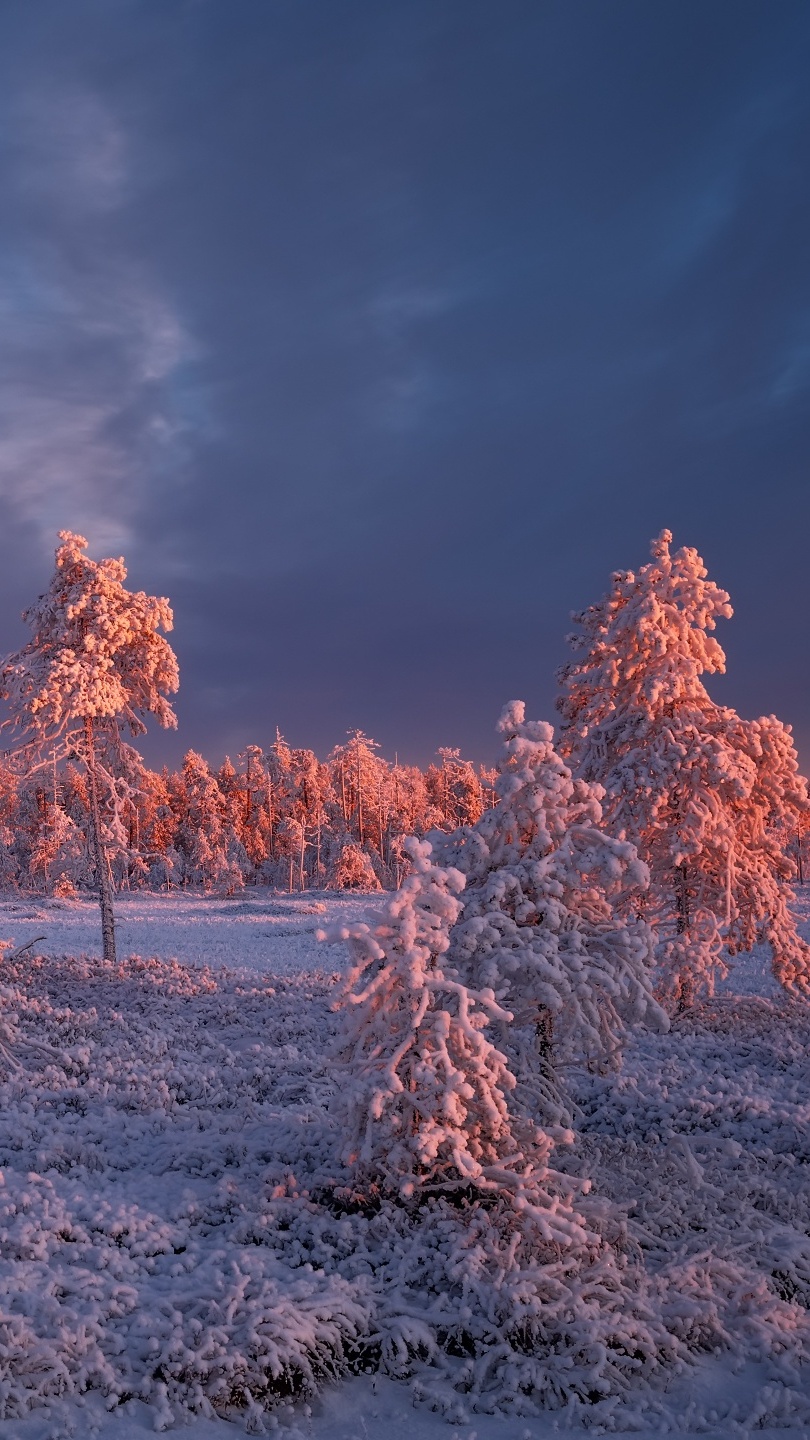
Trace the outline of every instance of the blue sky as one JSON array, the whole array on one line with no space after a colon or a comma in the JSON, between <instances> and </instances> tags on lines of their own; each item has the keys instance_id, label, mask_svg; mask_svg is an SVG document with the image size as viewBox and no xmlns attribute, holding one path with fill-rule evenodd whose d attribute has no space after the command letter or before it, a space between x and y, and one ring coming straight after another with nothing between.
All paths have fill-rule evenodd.
<instances>
[{"instance_id":1,"label":"blue sky","mask_svg":"<svg viewBox=\"0 0 810 1440\"><path fill-rule=\"evenodd\" d=\"M506 699L524 697L533 716L550 718L570 612L600 597L614 568L638 568L661 527L700 550L737 611L721 632L730 671L711 691L747 715L773 712L794 724L805 764L810 764L807 547L810 420L810 7L799 3L493 0L55 0L7 0L0 12L0 504L6 540L0 579L0 645L9 650L24 638L18 612L46 585L59 527L86 533L93 553L125 554L134 586L170 595L182 678L179 735L147 742L150 758L176 759L190 745L214 758L283 732L323 752L357 724L405 758L423 761L443 743L485 760L495 754L494 719Z\"/></svg>"}]
</instances>

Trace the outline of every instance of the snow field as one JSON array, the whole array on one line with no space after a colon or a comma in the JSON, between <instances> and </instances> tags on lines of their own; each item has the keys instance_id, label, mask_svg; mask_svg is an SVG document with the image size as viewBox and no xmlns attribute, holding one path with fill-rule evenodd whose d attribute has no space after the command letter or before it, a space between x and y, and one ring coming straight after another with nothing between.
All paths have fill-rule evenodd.
<instances>
[{"instance_id":1,"label":"snow field","mask_svg":"<svg viewBox=\"0 0 810 1440\"><path fill-rule=\"evenodd\" d=\"M353 919L364 914L369 898L311 895L289 896L259 889L233 897L139 891L115 896L117 950L122 955L161 955L191 965L224 966L261 973L296 974L326 964L331 971L343 968L343 956L338 948L325 949L315 943L315 932L323 925L327 905L330 917ZM12 939L18 947L39 934L44 937L36 949L50 955L101 954L99 907L95 897L64 900L35 895L0 895L0 938Z\"/></svg>"},{"instance_id":2,"label":"snow field","mask_svg":"<svg viewBox=\"0 0 810 1440\"><path fill-rule=\"evenodd\" d=\"M119 898L119 949L180 958L123 960L114 970L92 956L100 946L93 902L28 901L19 895L0 901L0 935L21 945L41 933L47 940L3 969L0 1097L0 1433L9 1440L144 1434L194 1416L195 1438L274 1430L339 1440L457 1435L459 1440L528 1440L587 1422L644 1435L675 1427L705 1434L810 1430L810 1388L805 1367L810 1336L810 1217L806 1009L774 997L763 956L743 957L739 997L731 989L662 1036L639 1034L618 1077L569 1072L579 1140L554 1163L594 1180L588 1212L613 1243L619 1268L638 1275L638 1308L614 1320L638 1335L637 1376L607 1400L599 1396L613 1341L598 1328L610 1311L613 1274L596 1270L581 1281L577 1312L566 1311L566 1278L545 1303L558 1331L548 1335L548 1398L572 1368L591 1365L594 1394L540 1415L481 1415L457 1383L470 1362L462 1336L487 1331L490 1374L474 1377L482 1402L505 1400L510 1378L491 1359L498 1323L490 1214L478 1215L477 1244L462 1210L439 1203L414 1221L390 1206L371 1214L324 1203L341 1174L326 1108L331 1090L324 1062L335 1020L330 1008L345 953L316 941L315 928L362 913L364 900L252 893L240 899L147 896ZM513 1307L535 1294L526 1274L499 1303ZM647 1340L671 1345L667 1364L644 1364ZM331 1377L359 1368L361 1375L331 1389ZM363 1374L383 1360L389 1377ZM810 895L797 902L807 929Z\"/></svg>"}]
</instances>

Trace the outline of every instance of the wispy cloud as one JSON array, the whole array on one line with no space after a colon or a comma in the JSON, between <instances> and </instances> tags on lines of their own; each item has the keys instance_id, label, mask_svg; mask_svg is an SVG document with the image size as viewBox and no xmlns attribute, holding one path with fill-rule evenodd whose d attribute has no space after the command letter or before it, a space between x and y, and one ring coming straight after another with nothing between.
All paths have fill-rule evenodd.
<instances>
[{"instance_id":1,"label":"wispy cloud","mask_svg":"<svg viewBox=\"0 0 810 1440\"><path fill-rule=\"evenodd\" d=\"M454 287L432 287L416 284L390 285L375 295L370 306L370 311L373 321L383 334L399 334L413 325L431 320L452 310L470 293Z\"/></svg>"},{"instance_id":2,"label":"wispy cloud","mask_svg":"<svg viewBox=\"0 0 810 1440\"><path fill-rule=\"evenodd\" d=\"M372 385L368 408L374 423L389 431L403 433L415 430L425 422L432 408L440 403L447 392L449 381L428 358L430 348L425 339L426 328L439 322L476 295L473 285L452 284L432 286L415 282L389 283L374 295L367 310L374 346L383 363Z\"/></svg>"},{"instance_id":3,"label":"wispy cloud","mask_svg":"<svg viewBox=\"0 0 810 1440\"><path fill-rule=\"evenodd\" d=\"M125 132L104 104L93 94L77 86L49 88L37 84L12 97L12 115L20 142L20 156L25 169L19 178L23 188L44 195L48 203L69 210L97 212L115 208L127 198L129 161Z\"/></svg>"},{"instance_id":4,"label":"wispy cloud","mask_svg":"<svg viewBox=\"0 0 810 1440\"><path fill-rule=\"evenodd\" d=\"M779 366L779 370L770 392L771 401L778 404L791 402L800 394L810 388L810 340L806 335L789 347ZM806 330L810 332L810 325L806 325Z\"/></svg>"},{"instance_id":5,"label":"wispy cloud","mask_svg":"<svg viewBox=\"0 0 810 1440\"><path fill-rule=\"evenodd\" d=\"M184 422L178 395L182 375L196 348L175 306L152 274L134 257L126 232L127 207L133 197L129 148L124 130L101 101L86 91L72 89L55 93L29 92L13 101L15 142L7 151L8 187L14 197L16 225L0 246L0 493L19 518L34 528L49 549L57 528L81 529L97 548L120 550L130 541L135 516L152 481L182 467Z\"/></svg>"}]
</instances>

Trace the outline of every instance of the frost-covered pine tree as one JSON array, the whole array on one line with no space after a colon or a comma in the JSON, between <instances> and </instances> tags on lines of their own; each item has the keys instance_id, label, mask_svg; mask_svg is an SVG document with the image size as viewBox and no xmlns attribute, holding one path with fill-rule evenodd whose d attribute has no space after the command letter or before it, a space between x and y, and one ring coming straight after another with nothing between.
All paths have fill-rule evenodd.
<instances>
[{"instance_id":1,"label":"frost-covered pine tree","mask_svg":"<svg viewBox=\"0 0 810 1440\"><path fill-rule=\"evenodd\" d=\"M272 829L271 790L269 777L265 770L261 747L249 743L238 757L244 766L243 786L244 808L239 834L252 868L254 879L261 874L270 854L270 841Z\"/></svg>"},{"instance_id":2,"label":"frost-covered pine tree","mask_svg":"<svg viewBox=\"0 0 810 1440\"><path fill-rule=\"evenodd\" d=\"M701 557L688 546L670 553L671 533L665 529L652 546L652 560L638 572L616 572L605 599L575 617L580 629L570 640L580 657L559 673L564 692L558 703L565 725L559 744L577 774L604 787L604 817L611 834L632 840L650 870L651 882L645 913L656 930L660 993L676 1009L713 992L716 979L728 972L724 954L748 948L759 938L771 942L774 974L790 991L810 990L810 952L799 938L788 905L787 883L795 869L777 839L780 826L794 832L808 808L806 783L800 775L790 729L773 716L750 722L711 700L701 677L725 671L725 654L713 634L717 619L732 616L728 594L709 580Z\"/></svg>"},{"instance_id":3,"label":"frost-covered pine tree","mask_svg":"<svg viewBox=\"0 0 810 1440\"><path fill-rule=\"evenodd\" d=\"M34 888L57 893L58 888L67 886L72 889L82 882L86 884L93 878L88 866L86 836L58 804L42 790L41 774L27 778L21 787L16 832L17 852L21 859L20 871ZM27 817L29 824L20 824Z\"/></svg>"},{"instance_id":4,"label":"frost-covered pine tree","mask_svg":"<svg viewBox=\"0 0 810 1440\"><path fill-rule=\"evenodd\" d=\"M647 871L630 842L609 836L603 828L599 788L575 778L555 750L551 725L526 720L523 701L507 704L498 725L506 749L495 785L498 801L473 827L462 827L451 836L435 836L436 858L461 870L466 880L461 912L452 932L451 960L472 985L489 988L514 1017L510 1025L498 1030L498 1039L520 1084L517 1098L528 1112L542 1117L547 1125L567 1120L556 1089L554 1062L574 1060L602 1067L618 1063L629 1027L639 1022L666 1030L668 1023L651 990L652 937L648 925L631 910L647 886Z\"/></svg>"},{"instance_id":5,"label":"frost-covered pine tree","mask_svg":"<svg viewBox=\"0 0 810 1440\"><path fill-rule=\"evenodd\" d=\"M506 747L497 783L499 802L474 825L405 845L414 870L371 923L337 932L350 941L356 963L343 1001L346 1020L338 1070L340 1122L348 1138L345 1157L360 1174L374 1172L386 1186L444 1185L492 1182L504 1153L520 1155L517 1167L546 1162L551 1145L566 1134L567 1119L549 1061L575 1058L603 1066L617 1061L629 1026L640 1021L665 1030L669 1022L651 993L652 935L643 918L615 915L646 887L647 873L630 842L610 837L600 826L599 790L571 774L554 750L550 725L525 721L522 701L506 706L499 725ZM438 1126L454 1137L456 1159L450 1164L446 1145L425 1168ZM445 1164L451 1179L439 1183L437 1176ZM461 1160L469 1139L472 1159ZM508 1188L507 1166L499 1182Z\"/></svg>"},{"instance_id":6,"label":"frost-covered pine tree","mask_svg":"<svg viewBox=\"0 0 810 1440\"><path fill-rule=\"evenodd\" d=\"M134 736L145 732L144 714L153 714L163 726L176 726L176 717L167 696L178 689L177 659L163 633L172 629L172 612L167 599L125 589L126 571L123 559L91 560L85 553L87 542L82 536L62 530L56 554L56 567L48 589L22 616L33 632L28 644L2 662L2 692L31 755L79 752L85 763L88 777L90 834L100 898L104 958L115 962L115 943L111 880L102 827L100 791L105 773L99 758L100 736L108 745L116 743L124 726Z\"/></svg>"},{"instance_id":7,"label":"frost-covered pine tree","mask_svg":"<svg viewBox=\"0 0 810 1440\"><path fill-rule=\"evenodd\" d=\"M484 807L483 803L481 779L471 762L462 760L458 748L441 747L438 752L441 763L429 765L425 775L425 784L431 801L441 818L437 828L452 830L464 824L473 824L479 819Z\"/></svg>"},{"instance_id":8,"label":"frost-covered pine tree","mask_svg":"<svg viewBox=\"0 0 810 1440\"><path fill-rule=\"evenodd\" d=\"M366 736L362 730L352 730L346 743L333 749L327 763L331 790L339 806L344 829L349 837L357 840L361 847L367 849L376 848L381 857L384 847L381 796L388 784L387 764L374 752L380 748L378 742Z\"/></svg>"},{"instance_id":9,"label":"frost-covered pine tree","mask_svg":"<svg viewBox=\"0 0 810 1440\"><path fill-rule=\"evenodd\" d=\"M485 1033L491 1022L511 1019L490 988L471 989L449 958L452 932L460 914L464 878L456 868L434 864L429 841L407 840L412 870L405 882L366 923L335 928L328 938L348 940L354 961L341 1001L343 1025L333 1066L336 1090L333 1112L343 1144L343 1157L357 1186L409 1199L441 1194L491 1192L508 1196L533 1217L545 1239L568 1247L581 1233L581 1222L551 1188L547 1161L554 1144L550 1134L524 1116L511 1116L507 1097L515 1084L505 1058Z\"/></svg>"},{"instance_id":10,"label":"frost-covered pine tree","mask_svg":"<svg viewBox=\"0 0 810 1440\"><path fill-rule=\"evenodd\" d=\"M182 859L184 883L201 885L208 889L215 885L230 891L241 889L248 861L243 848L228 818L226 803L215 776L202 756L191 750L185 755L178 787L179 821L174 839L175 846Z\"/></svg>"}]
</instances>

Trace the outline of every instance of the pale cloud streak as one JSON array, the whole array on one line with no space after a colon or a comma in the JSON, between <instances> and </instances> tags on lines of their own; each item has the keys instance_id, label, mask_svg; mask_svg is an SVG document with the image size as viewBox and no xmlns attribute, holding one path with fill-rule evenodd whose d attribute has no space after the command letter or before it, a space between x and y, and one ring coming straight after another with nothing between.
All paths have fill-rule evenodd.
<instances>
[{"instance_id":1,"label":"pale cloud streak","mask_svg":"<svg viewBox=\"0 0 810 1440\"><path fill-rule=\"evenodd\" d=\"M432 410L441 404L449 388L448 377L429 361L429 344L424 337L427 331L463 305L476 299L476 289L471 285L432 286L415 282L388 285L374 296L367 311L375 347L383 362L380 375L375 378L369 398L368 412L372 423L392 432L403 434L416 431L429 419Z\"/></svg>"},{"instance_id":2,"label":"pale cloud streak","mask_svg":"<svg viewBox=\"0 0 810 1440\"><path fill-rule=\"evenodd\" d=\"M59 527L86 533L94 549L122 551L134 540L136 515L156 478L163 484L183 469L185 424L178 398L181 371L198 351L174 305L148 267L132 253L125 222L135 191L125 129L96 96L77 88L46 93L39 87L13 99L14 145L6 152L7 189L16 199L17 224L0 251L0 494L17 518L34 530L44 548L52 548Z\"/></svg>"},{"instance_id":3,"label":"pale cloud streak","mask_svg":"<svg viewBox=\"0 0 810 1440\"><path fill-rule=\"evenodd\" d=\"M49 203L67 212L73 211L85 215L115 209L125 201L128 191L129 159L125 134L108 109L96 96L78 86L51 88L36 84L12 98L12 118L21 141L20 156L24 166L21 182L30 192L42 194Z\"/></svg>"}]
</instances>

